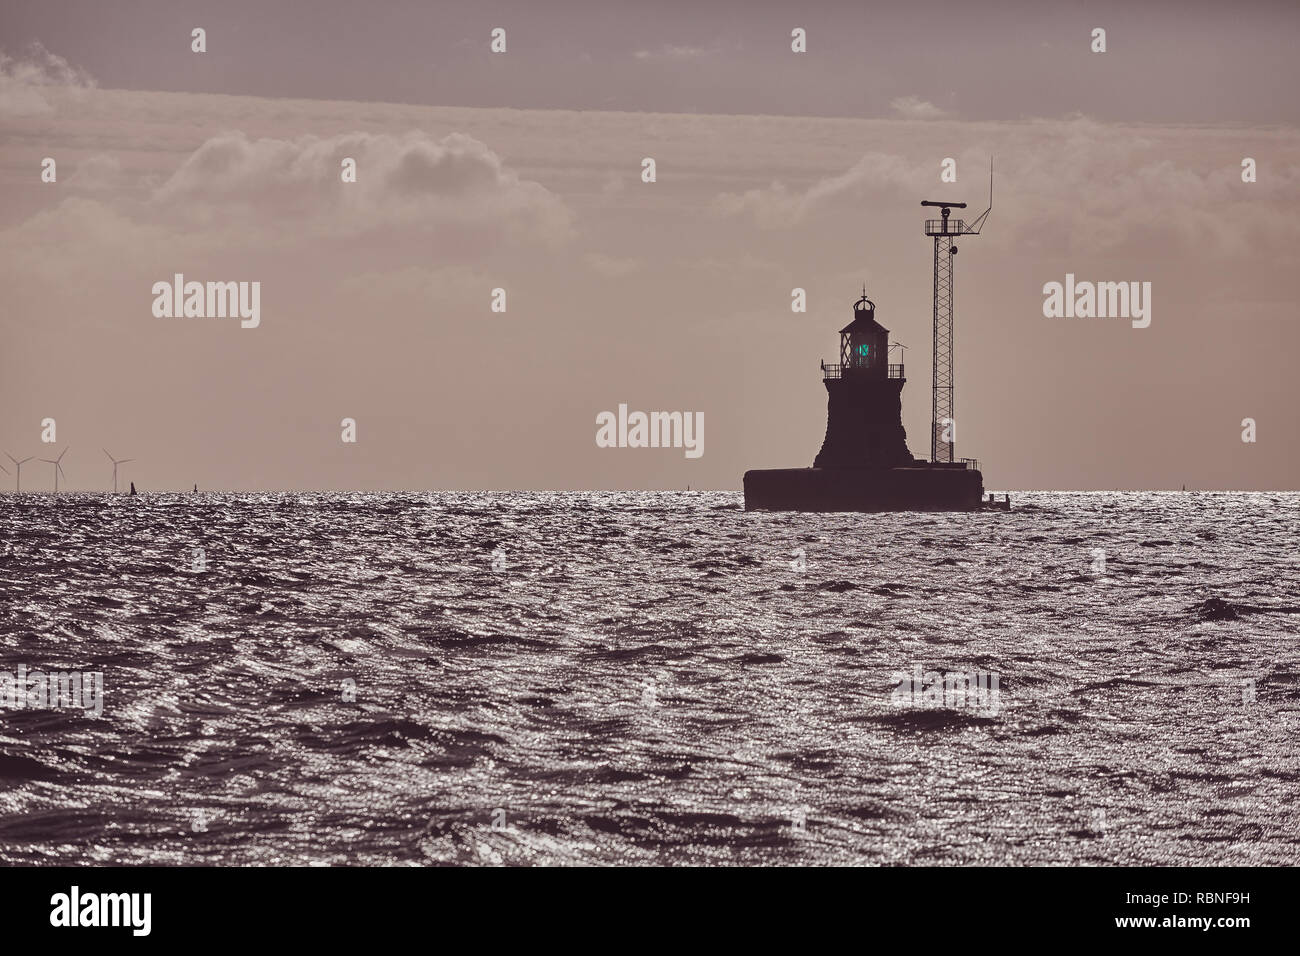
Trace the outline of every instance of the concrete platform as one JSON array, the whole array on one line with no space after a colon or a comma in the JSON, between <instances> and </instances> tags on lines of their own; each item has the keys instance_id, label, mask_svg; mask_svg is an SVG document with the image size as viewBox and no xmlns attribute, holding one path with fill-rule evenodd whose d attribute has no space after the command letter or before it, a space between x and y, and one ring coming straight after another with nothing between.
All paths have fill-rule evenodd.
<instances>
[{"instance_id":1,"label":"concrete platform","mask_svg":"<svg viewBox=\"0 0 1300 956\"><path fill-rule=\"evenodd\" d=\"M914 466L882 469L824 468L749 470L743 477L746 510L817 511L825 512L926 511L979 510L982 506L983 492L982 473L974 469L918 464Z\"/></svg>"}]
</instances>

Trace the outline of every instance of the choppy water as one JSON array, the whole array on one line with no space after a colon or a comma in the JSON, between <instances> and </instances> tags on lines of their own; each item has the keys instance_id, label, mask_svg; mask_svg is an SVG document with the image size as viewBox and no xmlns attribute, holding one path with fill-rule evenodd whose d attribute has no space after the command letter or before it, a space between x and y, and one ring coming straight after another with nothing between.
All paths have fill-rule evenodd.
<instances>
[{"instance_id":1,"label":"choppy water","mask_svg":"<svg viewBox=\"0 0 1300 956\"><path fill-rule=\"evenodd\" d=\"M1017 494L1012 513L855 515L745 514L736 493L461 494L0 497L0 669L103 671L103 716L66 709L0 709L0 862L235 863L1236 863L1299 864L1300 594L1300 494ZM897 706L890 693L914 669L983 672L998 675L997 708Z\"/></svg>"}]
</instances>

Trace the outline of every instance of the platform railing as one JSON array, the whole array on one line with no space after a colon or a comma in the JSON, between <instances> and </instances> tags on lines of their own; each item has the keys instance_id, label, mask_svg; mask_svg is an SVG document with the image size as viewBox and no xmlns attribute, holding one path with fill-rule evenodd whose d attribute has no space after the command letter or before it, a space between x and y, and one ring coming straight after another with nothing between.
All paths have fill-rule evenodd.
<instances>
[{"instance_id":1,"label":"platform railing","mask_svg":"<svg viewBox=\"0 0 1300 956\"><path fill-rule=\"evenodd\" d=\"M958 219L945 220L939 219L925 220L925 235L930 236L960 235L965 233L965 221Z\"/></svg>"},{"instance_id":2,"label":"platform railing","mask_svg":"<svg viewBox=\"0 0 1300 956\"><path fill-rule=\"evenodd\" d=\"M870 371L860 366L828 365L823 362L821 366L823 373L824 380L837 379L842 378L846 370L850 371L865 372ZM887 371L887 377L891 379L905 379L904 364L889 364Z\"/></svg>"}]
</instances>

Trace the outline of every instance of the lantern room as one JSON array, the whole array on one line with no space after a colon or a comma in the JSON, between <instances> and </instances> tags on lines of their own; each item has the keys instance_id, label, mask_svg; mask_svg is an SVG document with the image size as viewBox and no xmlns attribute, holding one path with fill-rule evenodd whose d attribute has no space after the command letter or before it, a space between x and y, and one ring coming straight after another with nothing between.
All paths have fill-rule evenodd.
<instances>
[{"instance_id":1,"label":"lantern room","mask_svg":"<svg viewBox=\"0 0 1300 956\"><path fill-rule=\"evenodd\" d=\"M883 378L888 377L889 331L874 320L875 304L865 296L865 289L863 295L854 305L854 320L840 331L841 339L840 359L843 375L862 375Z\"/></svg>"}]
</instances>

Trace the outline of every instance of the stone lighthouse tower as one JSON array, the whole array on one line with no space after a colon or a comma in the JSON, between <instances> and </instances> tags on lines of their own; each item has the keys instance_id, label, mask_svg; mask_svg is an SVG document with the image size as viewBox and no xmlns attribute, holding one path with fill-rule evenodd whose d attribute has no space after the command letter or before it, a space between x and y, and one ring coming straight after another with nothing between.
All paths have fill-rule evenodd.
<instances>
[{"instance_id":1,"label":"stone lighthouse tower","mask_svg":"<svg viewBox=\"0 0 1300 956\"><path fill-rule=\"evenodd\" d=\"M841 330L840 363L834 366L822 363L824 383L828 393L828 422L824 441L813 468L893 468L913 465L914 460L906 445L906 435L901 419L901 392L905 382L903 365L889 363L889 331L875 320L875 303L867 298L864 288L863 296L854 304L854 320Z\"/></svg>"}]
</instances>

